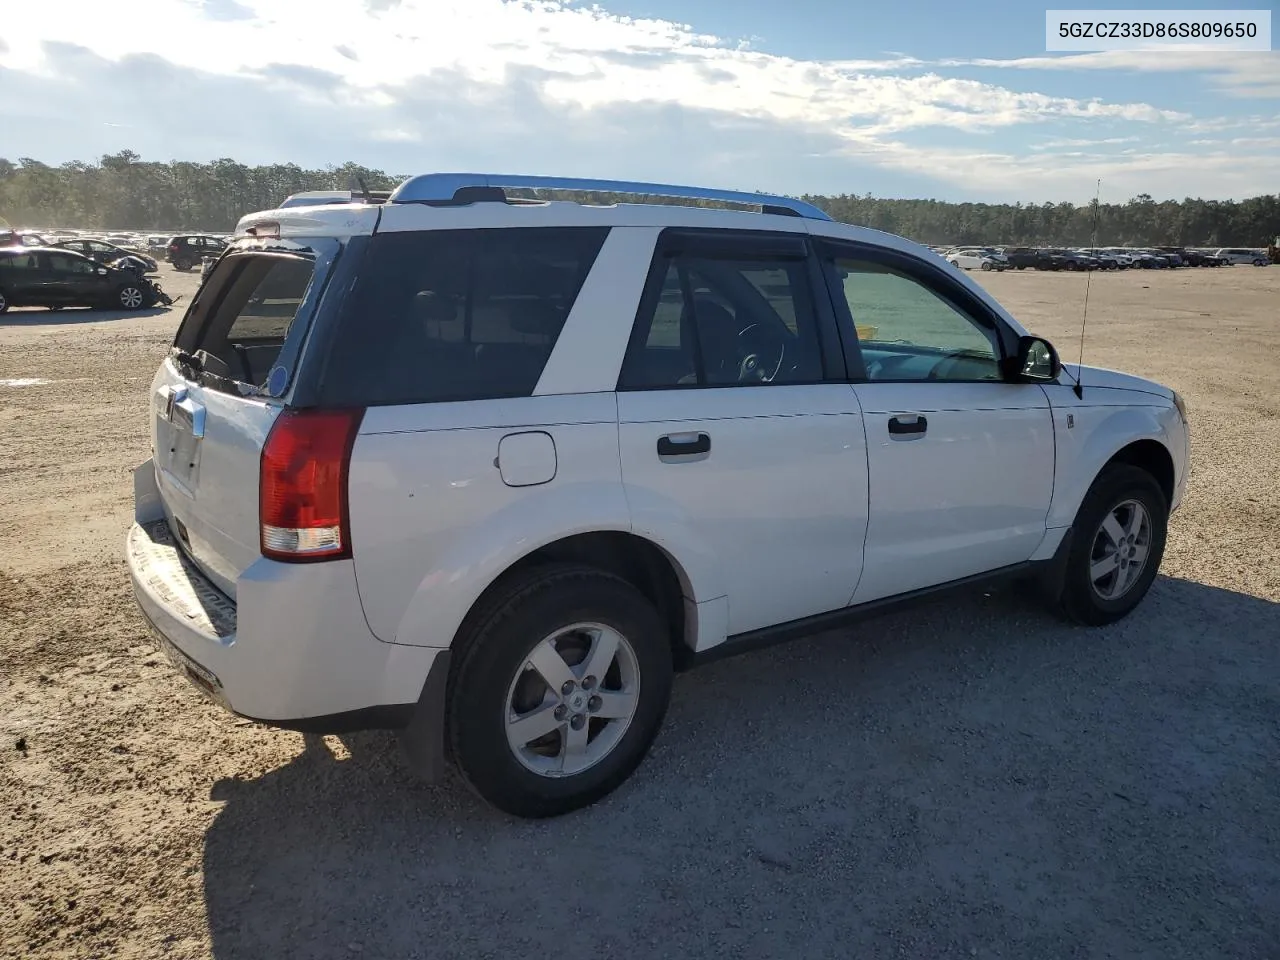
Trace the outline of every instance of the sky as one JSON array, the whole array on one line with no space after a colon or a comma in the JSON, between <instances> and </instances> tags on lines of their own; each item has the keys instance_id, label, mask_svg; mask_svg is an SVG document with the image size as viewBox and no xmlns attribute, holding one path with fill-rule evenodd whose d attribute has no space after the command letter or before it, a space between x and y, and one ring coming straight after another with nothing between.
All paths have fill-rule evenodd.
<instances>
[{"instance_id":1,"label":"sky","mask_svg":"<svg viewBox=\"0 0 1280 960\"><path fill-rule=\"evenodd\" d=\"M247 163L291 162L314 168L351 161L391 172L474 171L649 180L792 194L859 194L990 202L1087 201L1100 183L1104 203L1135 197L1236 199L1280 190L1280 53L1176 52L1046 54L1044 5L914 0L603 0L591 4L566 0L152 0L123 7L100 0L8 1L0 18L0 157L58 163L131 149L149 160L232 158ZM1130 0L1122 8L1271 9L1276 3Z\"/></svg>"}]
</instances>

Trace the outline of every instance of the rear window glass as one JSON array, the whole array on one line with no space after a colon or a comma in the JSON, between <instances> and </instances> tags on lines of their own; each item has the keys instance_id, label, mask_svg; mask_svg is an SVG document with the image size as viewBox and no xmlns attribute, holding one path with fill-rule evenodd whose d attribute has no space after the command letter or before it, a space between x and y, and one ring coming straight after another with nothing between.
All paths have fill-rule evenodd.
<instances>
[{"instance_id":1,"label":"rear window glass","mask_svg":"<svg viewBox=\"0 0 1280 960\"><path fill-rule=\"evenodd\" d=\"M608 232L606 228L524 228L520 229L402 232L374 236L332 344L321 390L324 403L338 405L379 405L526 396L532 393L582 285Z\"/></svg>"},{"instance_id":2,"label":"rear window glass","mask_svg":"<svg viewBox=\"0 0 1280 960\"><path fill-rule=\"evenodd\" d=\"M198 355L205 371L217 377L257 386L264 383L282 348L307 296L315 270L315 260L302 256L263 253L238 255L227 261L219 272L217 289L208 291L208 302L196 323L184 323L177 340L178 347Z\"/></svg>"}]
</instances>

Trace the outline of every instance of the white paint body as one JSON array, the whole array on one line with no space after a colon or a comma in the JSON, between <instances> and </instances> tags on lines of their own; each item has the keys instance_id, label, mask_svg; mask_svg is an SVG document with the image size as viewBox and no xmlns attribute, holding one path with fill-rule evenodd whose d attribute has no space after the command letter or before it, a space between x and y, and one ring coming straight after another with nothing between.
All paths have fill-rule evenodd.
<instances>
[{"instance_id":1,"label":"white paint body","mask_svg":"<svg viewBox=\"0 0 1280 960\"><path fill-rule=\"evenodd\" d=\"M296 566L262 559L257 550L257 453L282 403L205 392L210 416L198 470L199 506L192 506L156 423L157 458L138 471L138 523L181 514L192 539L215 545L203 575L241 607L235 636L211 636L192 629L138 564L131 563L136 593L152 624L187 656L220 675L230 708L263 719L310 717L416 700L436 652L451 646L471 605L503 572L538 548L575 534L609 530L631 534L655 544L673 563L685 599L688 645L701 652L740 634L1053 555L1095 476L1115 453L1137 440L1155 440L1167 449L1175 466L1175 508L1187 482L1187 432L1169 389L1137 378L1086 367L1083 398L1075 397L1068 374L1057 384L852 382L696 390L616 391L619 373L659 232L671 226L765 229L856 241L936 263L936 253L902 238L834 222L682 206L482 203L452 207L387 204L379 212L357 205L289 209L245 218L279 222L282 235L343 237L380 232L480 227L608 225L611 229L530 398L374 407L367 410L355 442L348 482L353 560ZM654 451L658 437L701 433L714 438L709 455L663 460ZM929 432L906 440L889 436L886 423L894 414L927 417ZM1025 330L973 280L959 272L955 278L1016 333ZM184 381L167 361L153 383L154 404Z\"/></svg>"}]
</instances>

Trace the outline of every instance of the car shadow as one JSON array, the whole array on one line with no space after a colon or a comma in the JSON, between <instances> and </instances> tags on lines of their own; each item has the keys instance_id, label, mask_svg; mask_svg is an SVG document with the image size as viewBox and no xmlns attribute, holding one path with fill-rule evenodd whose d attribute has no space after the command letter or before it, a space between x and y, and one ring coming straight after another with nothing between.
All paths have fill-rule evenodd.
<instances>
[{"instance_id":1,"label":"car shadow","mask_svg":"<svg viewBox=\"0 0 1280 960\"><path fill-rule=\"evenodd\" d=\"M38 307L30 308L13 308L0 316L0 326L61 326L135 318L155 317L185 307L180 301L169 307L159 306L135 310L102 310L94 308L71 307L56 311Z\"/></svg>"},{"instance_id":2,"label":"car shadow","mask_svg":"<svg viewBox=\"0 0 1280 960\"><path fill-rule=\"evenodd\" d=\"M1187 581L1160 577L1138 613L1110 627L1084 630L1053 619L1019 584L951 594L835 632L708 665L678 678L664 731L633 779L596 806L554 820L525 822L499 814L472 796L456 776L437 786L420 785L406 770L390 733L307 739L296 759L260 777L218 781L211 795L225 804L206 835L204 885L213 954L219 960L254 958L555 956L561 958L852 956L1262 956L1280 936L1280 604Z\"/></svg>"}]
</instances>

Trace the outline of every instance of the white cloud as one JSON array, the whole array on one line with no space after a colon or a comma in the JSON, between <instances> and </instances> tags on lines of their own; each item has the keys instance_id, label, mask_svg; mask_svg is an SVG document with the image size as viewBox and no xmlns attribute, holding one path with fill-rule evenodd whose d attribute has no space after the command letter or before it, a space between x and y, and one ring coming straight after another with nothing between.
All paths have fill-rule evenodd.
<instances>
[{"instance_id":1,"label":"white cloud","mask_svg":"<svg viewBox=\"0 0 1280 960\"><path fill-rule=\"evenodd\" d=\"M1031 150L1044 150L1066 148L1115 145L1140 142L1141 138L1134 136L1124 137L1090 138L1058 138L1031 145Z\"/></svg>"},{"instance_id":2,"label":"white cloud","mask_svg":"<svg viewBox=\"0 0 1280 960\"><path fill-rule=\"evenodd\" d=\"M1280 57L1268 52L1163 51L1108 51L1068 55L997 59L951 59L938 62L942 66L963 66L1006 69L1128 72L1194 72L1207 74L1212 85L1221 92L1237 98L1280 98Z\"/></svg>"},{"instance_id":3,"label":"white cloud","mask_svg":"<svg viewBox=\"0 0 1280 960\"><path fill-rule=\"evenodd\" d=\"M88 125L138 121L119 92L135 82L153 108L161 152L315 161L350 159L393 168L416 147L414 170L430 162L456 168L507 156L502 166L531 163L538 156L557 170L600 164L639 177L733 174L738 186L828 191L837 180L854 184L868 165L993 196L1024 196L1067 190L1074 199L1098 171L1183 192L1216 162L1181 152L1167 163L1153 152L1099 153L1096 148L1141 141L1140 136L1062 136L1014 150L1022 130L1141 130L1161 139L1172 125L1208 134L1214 121L1145 103L1056 96L945 75L941 67L898 52L881 59L807 60L772 55L735 38L714 37L683 23L624 17L564 0L327 0L320 16L316 0L150 0L145 31L102 0L62 0L56 19L25 3L6 11L0 69L29 93L0 104L0 123L56 143L83 142L74 132ZM995 61L948 61L951 65L1106 70L1156 62L1131 53ZM1257 193L1269 182L1258 160L1245 155L1230 172L1206 181L1216 196L1229 189ZM87 103L77 85L117 91L108 101ZM920 146L902 139L944 136L968 147ZM776 169L780 180L740 183ZM83 157L103 148L96 142L69 155ZM1221 78L1237 75L1217 58Z\"/></svg>"}]
</instances>

